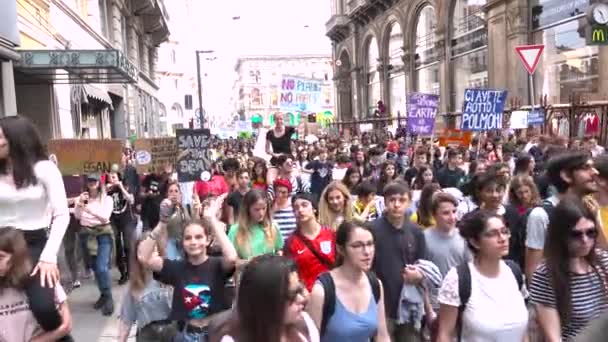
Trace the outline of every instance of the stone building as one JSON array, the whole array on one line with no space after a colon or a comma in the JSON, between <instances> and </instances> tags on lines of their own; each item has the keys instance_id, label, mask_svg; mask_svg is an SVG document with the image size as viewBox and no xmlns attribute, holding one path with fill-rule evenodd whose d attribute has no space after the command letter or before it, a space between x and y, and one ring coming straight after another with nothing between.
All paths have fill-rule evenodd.
<instances>
[{"instance_id":1,"label":"stone building","mask_svg":"<svg viewBox=\"0 0 608 342\"><path fill-rule=\"evenodd\" d=\"M158 99L158 88L155 72L158 46L168 38L167 16L162 0L17 0L16 5L20 43L17 49L21 59L13 64L17 109L18 113L29 117L36 123L44 138L116 138L158 136L161 132L159 119L165 115Z\"/></svg>"},{"instance_id":2,"label":"stone building","mask_svg":"<svg viewBox=\"0 0 608 342\"><path fill-rule=\"evenodd\" d=\"M334 97L333 74L332 60L330 56L322 55L302 55L292 56L286 55L284 56L243 56L238 59L235 68L237 75L234 83L231 104L235 114L231 121L238 120L249 120L254 116L262 117L264 124L271 124L271 114L281 111L280 105L281 83L284 75L293 76L322 81L322 112L328 111L335 114ZM297 113L284 113L294 115L294 119Z\"/></svg>"},{"instance_id":3,"label":"stone building","mask_svg":"<svg viewBox=\"0 0 608 342\"><path fill-rule=\"evenodd\" d=\"M406 112L406 95L411 92L440 94L440 112L445 113L461 112L465 88L490 88L509 90L508 104L531 105L533 93L537 101L546 98L547 105L568 104L575 97L583 101L604 100L608 91L608 68L607 47L587 46L585 36L587 24L586 13L590 0L400 0L330 0L332 4L332 16L326 24L327 35L332 42L335 65L335 81L337 92L337 112L342 121L369 117L380 99L393 117ZM515 47L523 44L544 44L545 48L531 86L528 75L516 54Z\"/></svg>"}]
</instances>

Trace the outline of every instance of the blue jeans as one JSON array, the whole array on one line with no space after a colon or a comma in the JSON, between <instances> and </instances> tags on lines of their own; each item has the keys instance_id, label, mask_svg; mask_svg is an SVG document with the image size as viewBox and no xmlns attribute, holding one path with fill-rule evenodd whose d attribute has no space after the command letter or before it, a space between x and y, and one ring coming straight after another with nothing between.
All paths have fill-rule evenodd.
<instances>
[{"instance_id":1,"label":"blue jeans","mask_svg":"<svg viewBox=\"0 0 608 342\"><path fill-rule=\"evenodd\" d=\"M88 249L87 243L89 235L89 234L85 229L81 229L78 236L78 241L84 261L85 271L93 270L94 268L94 261Z\"/></svg>"},{"instance_id":2,"label":"blue jeans","mask_svg":"<svg viewBox=\"0 0 608 342\"><path fill-rule=\"evenodd\" d=\"M105 234L97 236L97 256L96 256L94 269L96 282L101 294L111 298L112 295L111 290L111 276L110 271L113 243L112 236L108 234Z\"/></svg>"},{"instance_id":3,"label":"blue jeans","mask_svg":"<svg viewBox=\"0 0 608 342\"><path fill-rule=\"evenodd\" d=\"M208 334L206 333L189 333L184 329L183 331L179 331L175 337L173 341L174 342L207 342L208 338Z\"/></svg>"}]
</instances>

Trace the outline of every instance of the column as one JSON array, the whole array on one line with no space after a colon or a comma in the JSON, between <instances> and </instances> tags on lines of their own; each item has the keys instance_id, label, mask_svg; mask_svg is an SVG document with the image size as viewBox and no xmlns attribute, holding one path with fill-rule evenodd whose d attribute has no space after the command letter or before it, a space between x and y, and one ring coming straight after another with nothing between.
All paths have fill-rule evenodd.
<instances>
[{"instance_id":1,"label":"column","mask_svg":"<svg viewBox=\"0 0 608 342\"><path fill-rule=\"evenodd\" d=\"M437 53L438 65L439 78L440 90L439 94L440 96L440 104L439 108L438 113L447 113L449 109L450 100L451 98L450 93L451 89L450 74L450 70L449 59L447 58L446 47L446 42L447 38L444 32L442 32L437 34L437 40L435 44L436 49Z\"/></svg>"},{"instance_id":2,"label":"column","mask_svg":"<svg viewBox=\"0 0 608 342\"><path fill-rule=\"evenodd\" d=\"M16 95L12 61L7 61L1 62L0 60L0 75L1 79L0 88L1 93L0 96L0 117L17 115Z\"/></svg>"}]
</instances>

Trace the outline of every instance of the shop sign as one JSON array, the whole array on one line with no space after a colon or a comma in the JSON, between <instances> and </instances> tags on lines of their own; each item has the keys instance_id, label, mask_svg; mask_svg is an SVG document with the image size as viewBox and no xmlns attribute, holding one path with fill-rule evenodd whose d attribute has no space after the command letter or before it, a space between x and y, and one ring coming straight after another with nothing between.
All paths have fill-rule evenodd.
<instances>
[{"instance_id":1,"label":"shop sign","mask_svg":"<svg viewBox=\"0 0 608 342\"><path fill-rule=\"evenodd\" d=\"M138 79L138 70L128 59L124 54L117 50L29 50L27 51L21 51L22 58L18 65L25 68L42 69L56 68L87 69L115 68L135 83Z\"/></svg>"},{"instance_id":2,"label":"shop sign","mask_svg":"<svg viewBox=\"0 0 608 342\"><path fill-rule=\"evenodd\" d=\"M587 40L587 44L590 45L608 45L608 26L604 25L592 25L589 34L588 32L589 36Z\"/></svg>"},{"instance_id":3,"label":"shop sign","mask_svg":"<svg viewBox=\"0 0 608 342\"><path fill-rule=\"evenodd\" d=\"M487 45L488 38L487 34L487 30L485 26L481 26L476 29L468 32L463 35L453 38L451 42L451 56L457 56L467 52Z\"/></svg>"},{"instance_id":4,"label":"shop sign","mask_svg":"<svg viewBox=\"0 0 608 342\"><path fill-rule=\"evenodd\" d=\"M535 0L536 4L532 4L532 29L537 29L574 17L585 14L589 6L590 2L589 0L574 0L570 1L558 0L554 0L545 2L541 0Z\"/></svg>"}]
</instances>

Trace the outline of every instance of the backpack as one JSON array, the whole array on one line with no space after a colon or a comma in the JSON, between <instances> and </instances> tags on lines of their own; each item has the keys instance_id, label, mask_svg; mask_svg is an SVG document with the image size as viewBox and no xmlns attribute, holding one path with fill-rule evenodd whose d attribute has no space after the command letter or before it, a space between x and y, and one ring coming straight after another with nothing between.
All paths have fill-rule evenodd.
<instances>
[{"instance_id":1,"label":"backpack","mask_svg":"<svg viewBox=\"0 0 608 342\"><path fill-rule=\"evenodd\" d=\"M329 320L335 311L336 297L335 285L330 273L328 272L324 272L317 278L323 287L324 293L324 299L322 311L322 320L320 330L320 336L323 336L326 330ZM366 272L366 274L370 283L375 302L378 303L380 299L380 283L376 275L372 272Z\"/></svg>"},{"instance_id":2,"label":"backpack","mask_svg":"<svg viewBox=\"0 0 608 342\"><path fill-rule=\"evenodd\" d=\"M468 261L457 265L458 285L458 290L461 304L458 308L458 315L456 324L457 330L458 341L461 341L462 329L462 316L471 295L471 275ZM522 289L524 282L523 272L516 262L509 260L504 260L507 265L511 270L515 277L519 289Z\"/></svg>"},{"instance_id":3,"label":"backpack","mask_svg":"<svg viewBox=\"0 0 608 342\"><path fill-rule=\"evenodd\" d=\"M510 243L513 249L519 249L522 254L516 261L518 262L520 267L525 267L525 253L527 234L527 225L528 219L530 215L533 210L539 207L543 208L549 217L550 217L555 207L553 203L548 200L544 200L541 204L527 210L522 216L518 222L518 226L517 229L511 237Z\"/></svg>"}]
</instances>

